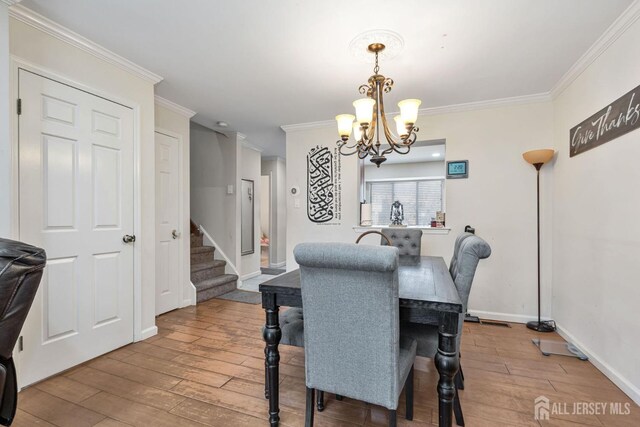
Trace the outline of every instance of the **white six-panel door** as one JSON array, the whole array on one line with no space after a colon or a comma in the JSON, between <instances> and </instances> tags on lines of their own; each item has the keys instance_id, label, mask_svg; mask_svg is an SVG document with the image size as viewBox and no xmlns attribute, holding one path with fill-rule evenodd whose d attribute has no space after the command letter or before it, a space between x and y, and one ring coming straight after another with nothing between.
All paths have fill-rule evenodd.
<instances>
[{"instance_id":1,"label":"white six-panel door","mask_svg":"<svg viewBox=\"0 0 640 427\"><path fill-rule=\"evenodd\" d=\"M157 131L155 135L156 177L156 315L179 308L182 298L180 290L182 286L181 279L182 264L181 253L181 225L180 208L181 204L180 185L181 181L180 172L180 141L176 138Z\"/></svg>"},{"instance_id":2,"label":"white six-panel door","mask_svg":"<svg viewBox=\"0 0 640 427\"><path fill-rule=\"evenodd\" d=\"M21 384L27 385L131 342L133 338L133 246L123 242L123 235L133 233L133 113L131 109L83 91L21 69L19 73L19 96L22 101L22 113L19 117L19 166L20 240L46 249L48 260L41 285L23 330L24 349L21 355Z\"/></svg>"}]
</instances>

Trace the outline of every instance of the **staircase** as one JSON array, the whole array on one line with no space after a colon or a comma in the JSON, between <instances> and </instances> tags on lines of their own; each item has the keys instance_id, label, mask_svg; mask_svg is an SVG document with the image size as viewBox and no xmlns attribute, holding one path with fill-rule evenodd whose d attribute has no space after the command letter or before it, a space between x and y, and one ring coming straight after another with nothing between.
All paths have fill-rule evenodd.
<instances>
[{"instance_id":1,"label":"staircase","mask_svg":"<svg viewBox=\"0 0 640 427\"><path fill-rule=\"evenodd\" d=\"M195 285L197 292L197 304L223 294L227 293L236 289L238 276L233 274L225 274L226 261L214 259L215 248L210 246L203 246L203 235L199 231L192 228L190 240L191 246L191 281Z\"/></svg>"}]
</instances>

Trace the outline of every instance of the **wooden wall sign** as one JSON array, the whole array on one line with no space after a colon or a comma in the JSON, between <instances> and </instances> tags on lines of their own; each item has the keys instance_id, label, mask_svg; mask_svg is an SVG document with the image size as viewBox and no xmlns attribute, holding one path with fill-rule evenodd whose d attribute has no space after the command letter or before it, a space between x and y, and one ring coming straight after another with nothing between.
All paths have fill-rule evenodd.
<instances>
[{"instance_id":1,"label":"wooden wall sign","mask_svg":"<svg viewBox=\"0 0 640 427\"><path fill-rule=\"evenodd\" d=\"M640 127L640 85L606 107L599 111L570 130L570 157L577 155L610 141Z\"/></svg>"}]
</instances>

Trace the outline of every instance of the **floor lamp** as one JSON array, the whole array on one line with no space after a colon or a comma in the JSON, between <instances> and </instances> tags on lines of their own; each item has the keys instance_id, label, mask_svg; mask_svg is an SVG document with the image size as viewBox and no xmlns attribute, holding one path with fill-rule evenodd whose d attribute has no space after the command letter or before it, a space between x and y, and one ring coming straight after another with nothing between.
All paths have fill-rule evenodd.
<instances>
[{"instance_id":1,"label":"floor lamp","mask_svg":"<svg viewBox=\"0 0 640 427\"><path fill-rule=\"evenodd\" d=\"M551 149L540 149L530 151L523 153L523 159L535 167L537 176L537 280L538 302L538 320L529 322L525 325L530 329L540 332L550 332L555 331L555 321L541 321L541 292L540 269L540 170L542 166L553 158L555 152Z\"/></svg>"}]
</instances>

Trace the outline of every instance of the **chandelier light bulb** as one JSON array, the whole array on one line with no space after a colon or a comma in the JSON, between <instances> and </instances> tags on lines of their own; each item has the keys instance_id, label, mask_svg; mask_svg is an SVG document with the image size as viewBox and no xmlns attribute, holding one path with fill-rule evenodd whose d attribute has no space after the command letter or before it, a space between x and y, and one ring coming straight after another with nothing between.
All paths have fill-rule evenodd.
<instances>
[{"instance_id":1,"label":"chandelier light bulb","mask_svg":"<svg viewBox=\"0 0 640 427\"><path fill-rule=\"evenodd\" d=\"M337 125L339 134L342 139L348 139L351 134L353 121L354 121L354 115L348 114L341 114L336 116Z\"/></svg>"},{"instance_id":2,"label":"chandelier light bulb","mask_svg":"<svg viewBox=\"0 0 640 427\"><path fill-rule=\"evenodd\" d=\"M422 101L418 99L406 99L399 102L398 105L400 109L400 114L405 125L410 124L412 125L416 123L418 114L418 109Z\"/></svg>"},{"instance_id":3,"label":"chandelier light bulb","mask_svg":"<svg viewBox=\"0 0 640 427\"><path fill-rule=\"evenodd\" d=\"M367 125L371 123L373 119L373 109L376 103L375 99L367 98L362 98L353 102L356 112L356 120L363 125Z\"/></svg>"},{"instance_id":4,"label":"chandelier light bulb","mask_svg":"<svg viewBox=\"0 0 640 427\"><path fill-rule=\"evenodd\" d=\"M359 141L361 140L363 135L363 131L361 127L359 121L358 123L357 121L353 123L353 133L355 141Z\"/></svg>"},{"instance_id":5,"label":"chandelier light bulb","mask_svg":"<svg viewBox=\"0 0 640 427\"><path fill-rule=\"evenodd\" d=\"M408 133L405 124L401 115L398 115L394 117L395 125L396 123L397 135L401 137L406 136L407 136Z\"/></svg>"}]
</instances>

